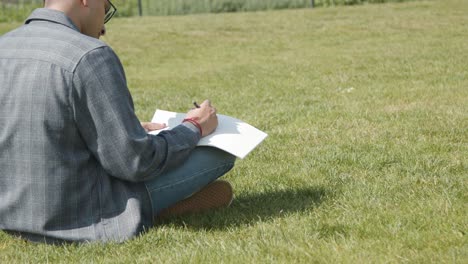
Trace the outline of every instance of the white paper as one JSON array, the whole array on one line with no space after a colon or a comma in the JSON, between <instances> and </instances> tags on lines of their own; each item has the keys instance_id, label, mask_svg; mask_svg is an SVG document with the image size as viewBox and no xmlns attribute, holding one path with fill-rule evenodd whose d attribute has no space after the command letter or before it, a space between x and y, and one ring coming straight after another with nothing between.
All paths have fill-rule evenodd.
<instances>
[{"instance_id":1,"label":"white paper","mask_svg":"<svg viewBox=\"0 0 468 264\"><path fill-rule=\"evenodd\" d=\"M218 114L218 126L215 131L211 134L202 138L197 145L200 146L210 146L218 148L230 153L242 159L267 137L267 134L248 124L240 120L227 116ZM157 109L151 122L156 123L165 123L168 127L164 129L150 132L150 134L157 134L161 131L172 128L180 124L185 117L186 114L166 111Z\"/></svg>"}]
</instances>

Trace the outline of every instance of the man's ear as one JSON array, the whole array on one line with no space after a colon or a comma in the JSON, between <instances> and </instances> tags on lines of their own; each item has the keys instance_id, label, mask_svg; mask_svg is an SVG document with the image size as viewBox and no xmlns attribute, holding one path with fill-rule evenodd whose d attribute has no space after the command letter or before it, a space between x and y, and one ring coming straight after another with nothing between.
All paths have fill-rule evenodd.
<instances>
[{"instance_id":1,"label":"man's ear","mask_svg":"<svg viewBox=\"0 0 468 264\"><path fill-rule=\"evenodd\" d=\"M87 7L88 5L88 0L79 0L80 3L81 1L81 5Z\"/></svg>"}]
</instances>

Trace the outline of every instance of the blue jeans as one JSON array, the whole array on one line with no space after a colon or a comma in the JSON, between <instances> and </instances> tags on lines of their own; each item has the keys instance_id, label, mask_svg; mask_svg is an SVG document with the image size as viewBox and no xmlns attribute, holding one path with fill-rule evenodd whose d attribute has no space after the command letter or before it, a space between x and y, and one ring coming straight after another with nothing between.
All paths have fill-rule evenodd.
<instances>
[{"instance_id":1,"label":"blue jeans","mask_svg":"<svg viewBox=\"0 0 468 264\"><path fill-rule=\"evenodd\" d=\"M210 147L196 147L185 162L180 166L164 173L155 179L145 182L147 188L149 192L153 207L153 212L155 216L162 210L169 207L177 202L186 198L197 192L207 185L226 173L233 167L236 157L226 152L216 148Z\"/></svg>"}]
</instances>

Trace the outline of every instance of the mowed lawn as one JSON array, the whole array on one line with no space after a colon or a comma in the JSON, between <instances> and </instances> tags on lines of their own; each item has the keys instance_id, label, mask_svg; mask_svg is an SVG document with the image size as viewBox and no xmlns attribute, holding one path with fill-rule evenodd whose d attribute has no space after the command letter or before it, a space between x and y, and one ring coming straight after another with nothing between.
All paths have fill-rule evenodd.
<instances>
[{"instance_id":1,"label":"mowed lawn","mask_svg":"<svg viewBox=\"0 0 468 264\"><path fill-rule=\"evenodd\" d=\"M210 98L220 113L237 117L267 132L270 136L225 177L234 185L236 197L231 207L206 214L178 218L159 224L140 237L122 244L91 244L54 246L24 242L0 232L0 262L169 263L468 263L468 0L444 0L315 9L290 10L266 12L113 19L108 26L108 35L102 39L113 47L123 62L138 116L143 120L150 120L156 108L185 112L194 100ZM0 24L1 34L18 25Z\"/></svg>"}]
</instances>

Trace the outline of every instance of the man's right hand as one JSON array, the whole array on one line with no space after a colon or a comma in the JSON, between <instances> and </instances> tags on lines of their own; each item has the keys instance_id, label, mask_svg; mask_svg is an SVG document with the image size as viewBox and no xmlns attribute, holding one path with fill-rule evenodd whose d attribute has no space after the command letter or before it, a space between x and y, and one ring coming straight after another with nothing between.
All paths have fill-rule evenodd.
<instances>
[{"instance_id":1,"label":"man's right hand","mask_svg":"<svg viewBox=\"0 0 468 264\"><path fill-rule=\"evenodd\" d=\"M200 106L199 108L194 108L188 112L185 118L189 118L193 119L199 123L202 130L202 137L206 136L210 134L215 130L218 125L218 121L216 113L216 109L212 106L210 100L205 100Z\"/></svg>"}]
</instances>

